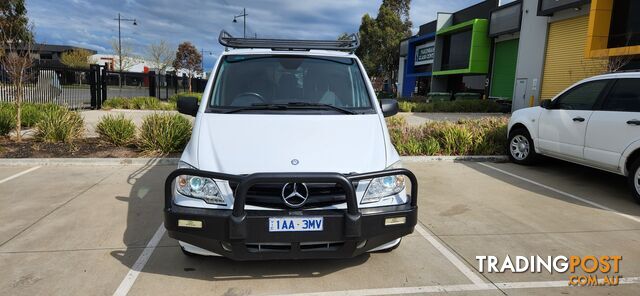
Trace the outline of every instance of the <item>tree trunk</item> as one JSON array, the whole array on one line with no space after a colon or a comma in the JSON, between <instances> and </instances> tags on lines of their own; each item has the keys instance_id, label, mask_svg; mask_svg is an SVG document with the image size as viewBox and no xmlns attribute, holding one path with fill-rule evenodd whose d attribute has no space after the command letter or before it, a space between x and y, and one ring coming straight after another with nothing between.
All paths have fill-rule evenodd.
<instances>
[{"instance_id":1,"label":"tree trunk","mask_svg":"<svg viewBox=\"0 0 640 296\"><path fill-rule=\"evenodd\" d=\"M15 100L16 106L16 125L15 129L16 133L16 140L17 142L21 142L22 138L21 131L21 104L24 92L22 83L21 79L19 80L17 84L16 96Z\"/></svg>"},{"instance_id":2,"label":"tree trunk","mask_svg":"<svg viewBox=\"0 0 640 296\"><path fill-rule=\"evenodd\" d=\"M188 79L188 89L191 94L192 91L192 76L189 76Z\"/></svg>"}]
</instances>

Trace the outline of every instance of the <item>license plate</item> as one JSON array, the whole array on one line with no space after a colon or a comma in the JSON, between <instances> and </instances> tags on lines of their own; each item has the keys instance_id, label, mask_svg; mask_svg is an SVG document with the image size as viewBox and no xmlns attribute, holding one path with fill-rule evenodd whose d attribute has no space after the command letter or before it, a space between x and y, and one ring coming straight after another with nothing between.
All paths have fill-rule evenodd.
<instances>
[{"instance_id":1,"label":"license plate","mask_svg":"<svg viewBox=\"0 0 640 296\"><path fill-rule=\"evenodd\" d=\"M323 231L323 217L274 217L269 219L269 232L294 232L317 231Z\"/></svg>"}]
</instances>

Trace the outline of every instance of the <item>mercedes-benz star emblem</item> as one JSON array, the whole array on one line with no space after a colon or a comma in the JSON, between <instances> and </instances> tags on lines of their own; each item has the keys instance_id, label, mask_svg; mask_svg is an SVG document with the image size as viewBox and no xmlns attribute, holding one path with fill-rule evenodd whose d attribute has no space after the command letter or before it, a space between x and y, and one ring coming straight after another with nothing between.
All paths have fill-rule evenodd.
<instances>
[{"instance_id":1,"label":"mercedes-benz star emblem","mask_svg":"<svg viewBox=\"0 0 640 296\"><path fill-rule=\"evenodd\" d=\"M288 206L292 208L298 208L304 205L306 202L309 194L308 189L305 183L286 183L283 187L282 192L282 196L284 203Z\"/></svg>"},{"instance_id":2,"label":"mercedes-benz star emblem","mask_svg":"<svg viewBox=\"0 0 640 296\"><path fill-rule=\"evenodd\" d=\"M291 162L292 165L298 165L299 164L299 160L297 159L292 159Z\"/></svg>"}]
</instances>

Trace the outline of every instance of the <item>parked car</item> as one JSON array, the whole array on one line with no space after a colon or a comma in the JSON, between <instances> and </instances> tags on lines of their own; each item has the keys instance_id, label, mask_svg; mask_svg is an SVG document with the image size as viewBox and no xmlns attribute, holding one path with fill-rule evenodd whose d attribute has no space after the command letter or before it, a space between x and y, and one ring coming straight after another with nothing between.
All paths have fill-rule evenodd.
<instances>
[{"instance_id":1,"label":"parked car","mask_svg":"<svg viewBox=\"0 0 640 296\"><path fill-rule=\"evenodd\" d=\"M408 170L401 168L400 159L390 140L384 118L398 113L397 101L389 99L378 101L360 60L352 53L360 42L355 34L350 40L334 41L307 41L235 38L223 31L218 39L227 49L220 56L199 104L197 98L180 98L177 103L179 112L195 116L193 134L181 157L179 168L170 174L165 183L165 226L170 237L177 239L185 254L218 255L240 260L318 258L346 258L373 251L391 250L398 246L402 237L413 232L417 219L417 184L415 176Z\"/></svg>"},{"instance_id":2,"label":"parked car","mask_svg":"<svg viewBox=\"0 0 640 296\"><path fill-rule=\"evenodd\" d=\"M540 154L592 167L626 176L632 194L636 201L640 202L640 73L635 72L600 75L583 80L570 87L551 100L542 101L541 106L523 109L514 112L509 123L509 156L513 162L520 164L532 164Z\"/></svg>"}]
</instances>

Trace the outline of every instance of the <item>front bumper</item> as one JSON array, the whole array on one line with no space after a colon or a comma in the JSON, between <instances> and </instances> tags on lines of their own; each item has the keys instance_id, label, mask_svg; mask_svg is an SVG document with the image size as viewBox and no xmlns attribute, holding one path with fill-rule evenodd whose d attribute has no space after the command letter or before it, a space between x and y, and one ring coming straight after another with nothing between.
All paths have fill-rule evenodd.
<instances>
[{"instance_id":1,"label":"front bumper","mask_svg":"<svg viewBox=\"0 0 640 296\"><path fill-rule=\"evenodd\" d=\"M165 191L164 224L170 237L236 260L304 259L309 258L351 258L393 240L412 233L417 221L417 198L418 184L415 176L411 171L404 169L394 169L370 173L347 175L335 173L259 173L242 176L202 171L191 169L178 169L170 174L165 183ZM245 210L246 192L255 184L277 182L336 183L345 190L347 210ZM234 204L232 210L193 208L179 206L173 203L173 182L178 175L192 175L240 183L234 192ZM353 184L361 180L390 175L406 175L412 184L408 203L403 205L359 209ZM324 230L317 232L268 232L268 221L270 217L284 217L287 216L305 216L324 217ZM201 221L200 227L179 227L179 220ZM405 218L404 223L385 225L388 218Z\"/></svg>"}]
</instances>

